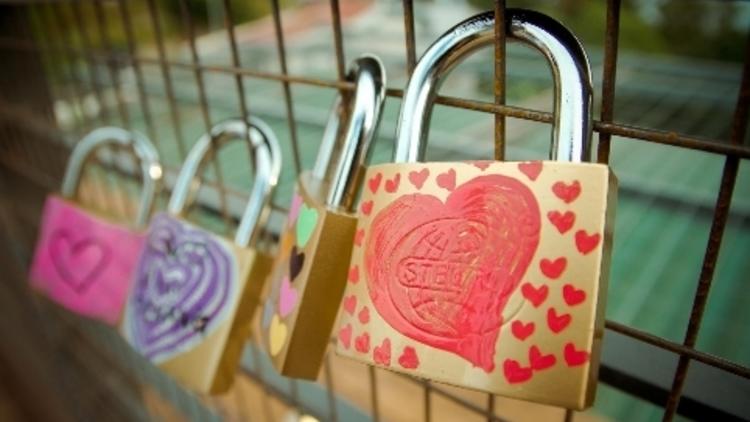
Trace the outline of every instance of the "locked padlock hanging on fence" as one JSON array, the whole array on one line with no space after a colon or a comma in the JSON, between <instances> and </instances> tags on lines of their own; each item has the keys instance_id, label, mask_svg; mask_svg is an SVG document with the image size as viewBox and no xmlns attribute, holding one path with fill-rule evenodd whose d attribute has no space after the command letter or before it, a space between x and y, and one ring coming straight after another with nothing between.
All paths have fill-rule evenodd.
<instances>
[{"instance_id":1,"label":"locked padlock hanging on fence","mask_svg":"<svg viewBox=\"0 0 750 422\"><path fill-rule=\"evenodd\" d=\"M231 386L245 342L250 334L251 320L272 263L270 256L251 247L256 240L280 171L281 160L278 142L272 130L261 119L251 118L248 124L241 120L230 120L217 124L210 132L199 139L188 155L177 179L168 206L168 212L156 215L149 227L149 236L138 264L134 285L125 310L123 332L128 341L136 350L187 386L197 391L212 393L223 392ZM253 151L255 173L252 191L233 242L180 219L194 184L196 174L213 150L211 143L222 144L230 140L249 140Z\"/></svg>"},{"instance_id":2,"label":"locked padlock hanging on fence","mask_svg":"<svg viewBox=\"0 0 750 422\"><path fill-rule=\"evenodd\" d=\"M162 171L155 148L145 136L116 127L103 127L93 131L81 140L72 151L65 173L60 195L50 195L45 203L37 245L29 276L32 285L56 302L76 313L114 325L119 321L132 279L132 272L145 239L143 228L150 214L154 196L161 178ZM115 223L73 202L78 189L83 167L97 147L112 144L132 148L140 163L143 182L141 201L135 223L129 226Z\"/></svg>"},{"instance_id":3,"label":"locked padlock hanging on fence","mask_svg":"<svg viewBox=\"0 0 750 422\"><path fill-rule=\"evenodd\" d=\"M310 379L317 377L331 334L348 274L348 262L355 238L356 218L351 213L364 162L377 131L385 95L385 73L379 58L366 55L354 61L348 73L348 79L356 83L354 95L347 100L337 99L333 107L313 171L300 175L292 201L279 252L272 274L268 295L262 311L261 330L264 345L278 371L285 376ZM340 114L348 117L347 129L339 136Z\"/></svg>"},{"instance_id":4,"label":"locked padlock hanging on fence","mask_svg":"<svg viewBox=\"0 0 750 422\"><path fill-rule=\"evenodd\" d=\"M363 361L416 376L516 398L577 409L588 407L594 398L602 336L617 181L607 165L589 163L592 91L588 58L576 38L557 21L535 12L513 9L506 10L508 38L526 43L542 52L552 66L556 87L552 161L422 163L431 107L441 78L471 52L494 41L494 13L480 14L454 27L432 45L418 63L405 92L400 115L394 163L369 167L364 181L368 186L361 199L358 233L362 237L353 250L350 272L357 275L348 282L338 329L337 353Z\"/></svg>"}]
</instances>

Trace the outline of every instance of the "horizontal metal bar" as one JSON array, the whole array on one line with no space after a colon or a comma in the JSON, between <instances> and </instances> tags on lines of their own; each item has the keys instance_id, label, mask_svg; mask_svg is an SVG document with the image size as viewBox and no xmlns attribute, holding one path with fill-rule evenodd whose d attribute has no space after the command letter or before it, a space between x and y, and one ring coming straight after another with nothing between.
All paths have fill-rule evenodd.
<instances>
[{"instance_id":1,"label":"horizontal metal bar","mask_svg":"<svg viewBox=\"0 0 750 422\"><path fill-rule=\"evenodd\" d=\"M728 143L726 140L701 138L671 131L664 131L616 123L593 120L593 130L598 133L668 145L746 159L750 158L750 147ZM353 91L356 87L350 82L274 73L222 65L195 64L171 60L166 60L166 65L176 68L240 75L252 78L277 81L349 91ZM509 117L549 124L553 121L552 113L513 106L496 104L487 102L440 95L435 100L437 104L488 113L496 113ZM115 60L121 63L133 63L163 65L159 58L133 57L120 53L85 53L73 48L65 48L80 56L88 57L92 55L105 62ZM0 48L21 48L20 44L26 44L25 49L43 49L23 40L4 37L0 37ZM386 89L386 96L398 98L403 97L403 89ZM55 48L45 48L49 50L58 50Z\"/></svg>"}]
</instances>

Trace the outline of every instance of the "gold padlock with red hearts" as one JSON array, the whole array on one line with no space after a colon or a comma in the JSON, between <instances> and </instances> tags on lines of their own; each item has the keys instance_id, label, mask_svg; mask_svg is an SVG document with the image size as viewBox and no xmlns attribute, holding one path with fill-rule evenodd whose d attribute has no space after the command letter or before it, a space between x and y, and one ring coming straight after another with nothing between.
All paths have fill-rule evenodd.
<instances>
[{"instance_id":1,"label":"gold padlock with red hearts","mask_svg":"<svg viewBox=\"0 0 750 422\"><path fill-rule=\"evenodd\" d=\"M555 125L551 160L526 162L418 162L423 156L432 100L439 80L471 51L494 41L494 14L486 13L461 22L430 47L418 63L405 92L400 115L394 163L369 167L364 179L368 187L361 198L358 230L364 238L352 253L350 272L359 275L348 282L338 328L337 352L348 357L412 375L520 399L578 409L593 403L602 337L616 186L616 179L607 165L589 163L590 153L592 88L588 60L576 38L556 21L537 13L509 8L506 16L509 39L521 41L542 51L556 70Z\"/></svg>"},{"instance_id":2,"label":"gold padlock with red hearts","mask_svg":"<svg viewBox=\"0 0 750 422\"><path fill-rule=\"evenodd\" d=\"M381 62L376 56L365 55L354 61L347 77L356 84L354 96L334 103L313 170L302 174L299 178L279 252L271 275L261 321L262 341L272 361L280 374L290 377L312 379L317 377L328 345L346 282L350 254L354 243L357 220L351 210L362 176L361 170L376 134L385 95L385 73ZM347 127L340 127L340 116L348 116Z\"/></svg>"}]
</instances>

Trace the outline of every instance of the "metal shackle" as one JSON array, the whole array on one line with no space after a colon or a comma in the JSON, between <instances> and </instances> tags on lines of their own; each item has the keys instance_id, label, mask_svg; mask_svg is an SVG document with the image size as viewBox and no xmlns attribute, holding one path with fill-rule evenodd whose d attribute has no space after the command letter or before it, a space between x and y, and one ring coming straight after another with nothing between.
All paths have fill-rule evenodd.
<instances>
[{"instance_id":1,"label":"metal shackle","mask_svg":"<svg viewBox=\"0 0 750 422\"><path fill-rule=\"evenodd\" d=\"M377 56L365 54L351 62L346 79L355 83L354 96L346 107L340 96L334 102L312 172L313 177L331 182L326 195L325 202L327 206L340 207L353 190L356 183L359 169L367 162L371 145L382 117L382 109L385 98L386 75L383 64ZM342 116L349 118L343 137L338 137Z\"/></svg>"},{"instance_id":2,"label":"metal shackle","mask_svg":"<svg viewBox=\"0 0 750 422\"><path fill-rule=\"evenodd\" d=\"M65 172L61 188L61 195L66 198L74 198L78 189L83 166L97 147L107 144L112 144L124 147L132 147L135 155L139 159L143 182L140 204L136 218L136 228L144 227L150 215L157 187L158 182L162 176L162 168L159 162L158 152L146 136L136 131L130 131L117 127L103 127L94 130L85 136L72 150Z\"/></svg>"},{"instance_id":3,"label":"metal shackle","mask_svg":"<svg viewBox=\"0 0 750 422\"><path fill-rule=\"evenodd\" d=\"M167 208L169 213L177 216L182 213L192 189L196 176L209 154L231 140L248 140L253 152L255 173L253 185L248 202L235 235L234 242L242 247L247 247L256 235L263 212L269 203L272 190L276 186L281 169L281 154L278 141L272 129L260 118L250 117L247 121L232 119L221 122L213 126L208 134L201 136L187 156L175 183Z\"/></svg>"},{"instance_id":4,"label":"metal shackle","mask_svg":"<svg viewBox=\"0 0 750 422\"><path fill-rule=\"evenodd\" d=\"M590 161L591 118L592 86L589 61L580 42L567 28L553 18L537 12L520 9L507 9L505 14L507 38L530 46L541 52L547 60L552 70L555 87L554 104L554 125L550 158L554 160L575 162ZM394 162L412 162L423 159L433 100L444 77L473 51L494 43L494 12L486 12L467 19L449 30L428 48L416 66L405 91L398 121Z\"/></svg>"}]
</instances>

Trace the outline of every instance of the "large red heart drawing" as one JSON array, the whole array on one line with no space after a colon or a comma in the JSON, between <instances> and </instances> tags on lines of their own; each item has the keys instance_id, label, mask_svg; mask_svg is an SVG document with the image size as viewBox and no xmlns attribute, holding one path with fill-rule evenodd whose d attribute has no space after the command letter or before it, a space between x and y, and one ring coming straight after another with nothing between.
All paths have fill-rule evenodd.
<instances>
[{"instance_id":1,"label":"large red heart drawing","mask_svg":"<svg viewBox=\"0 0 750 422\"><path fill-rule=\"evenodd\" d=\"M495 368L494 356L503 310L511 294L515 291L533 258L540 238L540 210L533 193L519 180L501 175L488 175L477 177L455 188L444 203L433 195L409 194L401 196L380 211L372 221L365 247L365 264L369 293L377 311L392 327L404 335L427 345L457 354L489 373Z\"/></svg>"}]
</instances>

